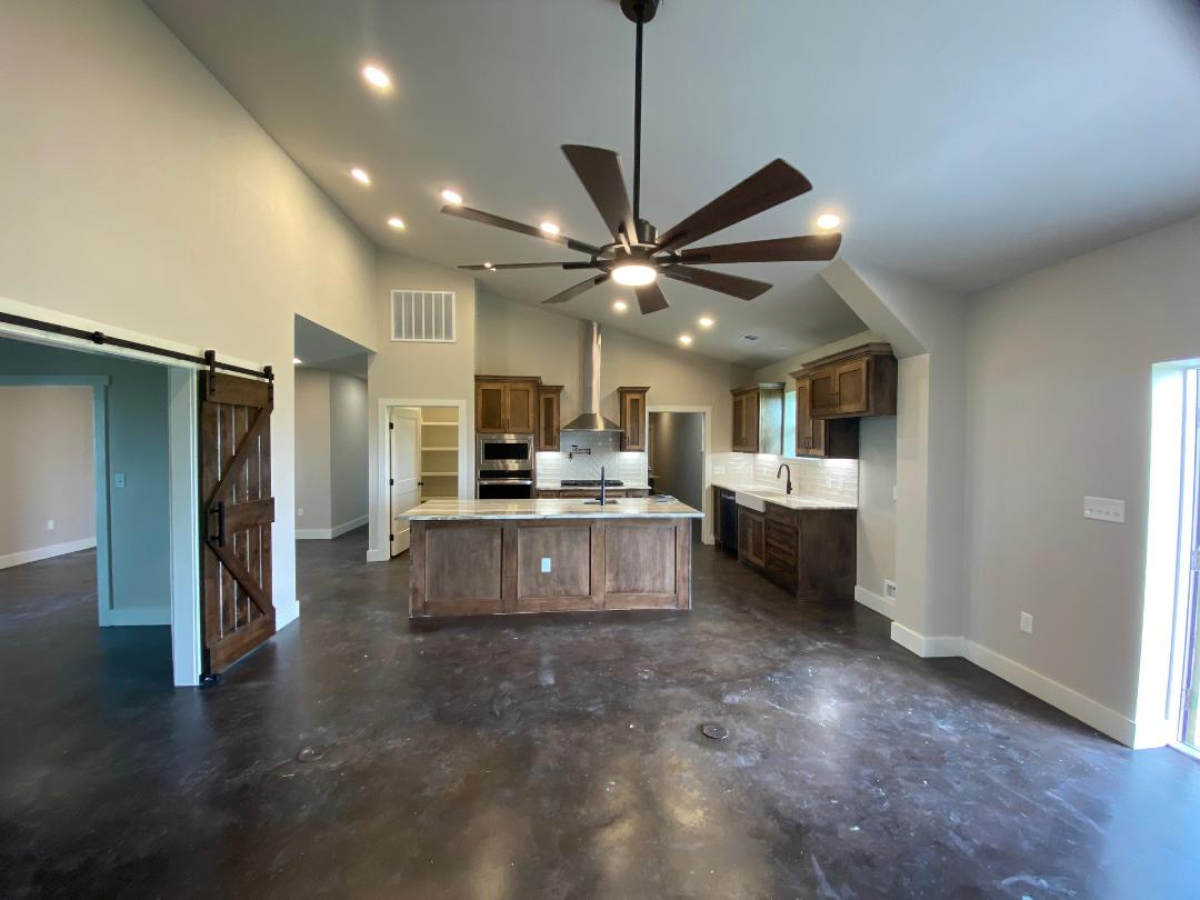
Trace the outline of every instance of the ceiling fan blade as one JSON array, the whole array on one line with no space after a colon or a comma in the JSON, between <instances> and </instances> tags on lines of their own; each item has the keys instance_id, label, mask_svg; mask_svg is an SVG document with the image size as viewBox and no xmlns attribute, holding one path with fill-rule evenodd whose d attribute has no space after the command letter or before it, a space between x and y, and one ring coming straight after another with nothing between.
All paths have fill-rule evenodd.
<instances>
[{"instance_id":1,"label":"ceiling fan blade","mask_svg":"<svg viewBox=\"0 0 1200 900\"><path fill-rule=\"evenodd\" d=\"M748 301L756 298L770 289L772 285L767 283L715 271L696 269L685 266L674 266L662 269L662 273L668 277L700 287L727 294Z\"/></svg>"},{"instance_id":2,"label":"ceiling fan blade","mask_svg":"<svg viewBox=\"0 0 1200 900\"><path fill-rule=\"evenodd\" d=\"M619 241L622 231L632 242L637 240L637 232L618 154L610 150L580 145L563 145L562 150L588 193L614 239Z\"/></svg>"},{"instance_id":3,"label":"ceiling fan blade","mask_svg":"<svg viewBox=\"0 0 1200 900\"><path fill-rule=\"evenodd\" d=\"M474 221L564 245L573 250L594 255L599 254L601 248L573 239L561 234L550 234L537 227L529 225L464 206L447 204L440 209L442 213Z\"/></svg>"},{"instance_id":4,"label":"ceiling fan blade","mask_svg":"<svg viewBox=\"0 0 1200 900\"><path fill-rule=\"evenodd\" d=\"M611 277L608 273L603 273L571 287L543 301L544 304L549 304L560 303L568 301L590 289L603 283Z\"/></svg>"},{"instance_id":5,"label":"ceiling fan blade","mask_svg":"<svg viewBox=\"0 0 1200 900\"><path fill-rule=\"evenodd\" d=\"M652 283L647 285L635 287L637 297L641 313L645 315L668 308L669 304L657 283Z\"/></svg>"},{"instance_id":6,"label":"ceiling fan blade","mask_svg":"<svg viewBox=\"0 0 1200 900\"><path fill-rule=\"evenodd\" d=\"M659 240L659 249L676 249L749 218L812 189L812 185L804 175L781 159L776 159L663 234Z\"/></svg>"},{"instance_id":7,"label":"ceiling fan blade","mask_svg":"<svg viewBox=\"0 0 1200 900\"><path fill-rule=\"evenodd\" d=\"M843 237L839 234L801 236L679 250L679 261L691 265L723 263L794 261L826 261L832 259L838 251Z\"/></svg>"},{"instance_id":8,"label":"ceiling fan blade","mask_svg":"<svg viewBox=\"0 0 1200 900\"><path fill-rule=\"evenodd\" d=\"M463 265L457 267L461 269L473 271L494 270L522 269L537 268L561 268L570 264L561 262L535 262L533 263L521 263L497 264L487 265L483 264Z\"/></svg>"}]
</instances>

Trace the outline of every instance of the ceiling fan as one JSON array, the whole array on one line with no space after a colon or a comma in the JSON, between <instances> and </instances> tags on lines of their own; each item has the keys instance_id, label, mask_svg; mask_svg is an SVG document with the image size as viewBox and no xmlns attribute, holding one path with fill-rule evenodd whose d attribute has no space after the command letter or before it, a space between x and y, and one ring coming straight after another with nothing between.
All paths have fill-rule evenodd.
<instances>
[{"instance_id":1,"label":"ceiling fan","mask_svg":"<svg viewBox=\"0 0 1200 900\"><path fill-rule=\"evenodd\" d=\"M833 233L689 248L692 243L813 189L806 177L783 160L778 158L662 234L640 214L643 25L654 18L661 0L619 0L624 15L636 24L633 193L631 205L617 152L578 144L561 147L612 236L612 242L597 246L562 235L555 229L539 228L455 203L442 206L443 213L543 239L589 255L589 261L516 263L465 265L462 269L480 271L555 267L567 270L597 270L601 272L543 301L548 304L565 302L609 280L635 289L642 315L652 313L670 306L656 281L659 275L749 301L772 288L769 283L699 268L708 264L787 261L825 261L834 258L841 244L841 234Z\"/></svg>"}]
</instances>

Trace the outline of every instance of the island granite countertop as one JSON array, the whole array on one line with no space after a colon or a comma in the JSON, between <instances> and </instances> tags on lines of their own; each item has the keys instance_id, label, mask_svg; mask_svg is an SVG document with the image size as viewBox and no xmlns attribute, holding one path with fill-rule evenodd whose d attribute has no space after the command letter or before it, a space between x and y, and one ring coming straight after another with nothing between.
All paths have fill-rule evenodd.
<instances>
[{"instance_id":1,"label":"island granite countertop","mask_svg":"<svg viewBox=\"0 0 1200 900\"><path fill-rule=\"evenodd\" d=\"M668 519L703 518L703 513L674 499L659 497L617 499L602 507L596 503L587 503L583 498L553 499L438 499L430 500L402 514L402 517L417 521L520 519L575 519L591 517L618 518L663 518Z\"/></svg>"}]
</instances>

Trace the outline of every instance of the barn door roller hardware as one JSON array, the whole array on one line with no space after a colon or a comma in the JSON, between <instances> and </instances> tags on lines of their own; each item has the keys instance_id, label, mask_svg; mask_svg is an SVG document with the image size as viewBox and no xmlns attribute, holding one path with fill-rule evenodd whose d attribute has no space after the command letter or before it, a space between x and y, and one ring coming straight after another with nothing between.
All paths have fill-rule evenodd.
<instances>
[{"instance_id":1,"label":"barn door roller hardware","mask_svg":"<svg viewBox=\"0 0 1200 900\"><path fill-rule=\"evenodd\" d=\"M274 375L271 365L260 370L217 361L215 351L206 351L204 357L189 355L178 351L107 335L100 331L89 331L8 313L0 313L0 322L53 334L85 340L97 345L117 347L206 367L214 375L218 369L251 377L261 378L273 383Z\"/></svg>"}]
</instances>

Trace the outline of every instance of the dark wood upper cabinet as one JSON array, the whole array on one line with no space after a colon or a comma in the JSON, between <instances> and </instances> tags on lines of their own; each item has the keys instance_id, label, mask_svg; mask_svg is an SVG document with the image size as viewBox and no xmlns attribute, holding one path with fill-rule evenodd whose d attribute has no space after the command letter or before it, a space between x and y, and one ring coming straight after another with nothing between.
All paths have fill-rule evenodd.
<instances>
[{"instance_id":1,"label":"dark wood upper cabinet","mask_svg":"<svg viewBox=\"0 0 1200 900\"><path fill-rule=\"evenodd\" d=\"M534 433L537 429L539 379L524 377L490 376L476 376L476 431L482 433Z\"/></svg>"},{"instance_id":2,"label":"dark wood upper cabinet","mask_svg":"<svg viewBox=\"0 0 1200 900\"><path fill-rule=\"evenodd\" d=\"M775 454L783 454L783 408L784 386L783 382L770 382L732 390L733 417L732 430L732 450L740 452Z\"/></svg>"},{"instance_id":3,"label":"dark wood upper cabinet","mask_svg":"<svg viewBox=\"0 0 1200 900\"><path fill-rule=\"evenodd\" d=\"M794 456L840 459L857 459L859 455L859 418L825 419L813 418L809 411L812 392L812 379L802 370L790 374L795 380L795 395L794 400L796 422Z\"/></svg>"},{"instance_id":4,"label":"dark wood upper cabinet","mask_svg":"<svg viewBox=\"0 0 1200 900\"><path fill-rule=\"evenodd\" d=\"M897 362L888 343L871 343L806 363L803 369L793 374L797 381L807 380L808 412L811 418L821 420L870 416L896 415ZM798 417L797 440L800 433Z\"/></svg>"},{"instance_id":5,"label":"dark wood upper cabinet","mask_svg":"<svg viewBox=\"0 0 1200 900\"><path fill-rule=\"evenodd\" d=\"M538 413L537 450L542 451L558 451L560 447L561 407L561 395L564 387L560 385L541 385L538 390Z\"/></svg>"},{"instance_id":6,"label":"dark wood upper cabinet","mask_svg":"<svg viewBox=\"0 0 1200 900\"><path fill-rule=\"evenodd\" d=\"M650 387L618 387L620 402L621 449L625 451L646 451L646 423L647 415L646 396Z\"/></svg>"}]
</instances>

